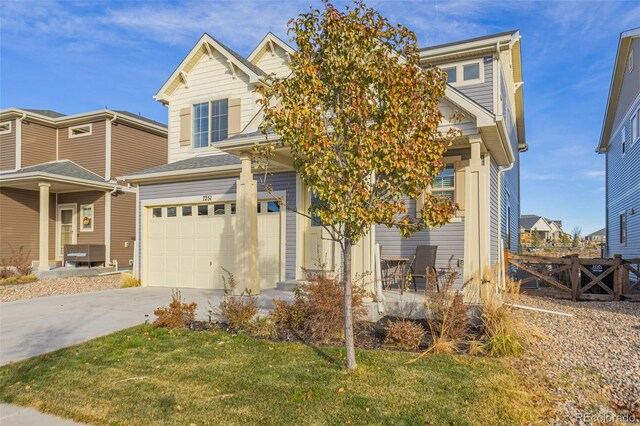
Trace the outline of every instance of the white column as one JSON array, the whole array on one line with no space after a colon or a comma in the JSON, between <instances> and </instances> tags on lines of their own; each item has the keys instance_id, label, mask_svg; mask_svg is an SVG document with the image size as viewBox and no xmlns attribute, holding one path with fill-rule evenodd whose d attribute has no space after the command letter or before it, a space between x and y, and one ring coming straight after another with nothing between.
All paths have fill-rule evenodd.
<instances>
[{"instance_id":1,"label":"white column","mask_svg":"<svg viewBox=\"0 0 640 426\"><path fill-rule=\"evenodd\" d=\"M235 267L235 276L239 283L237 293L247 290L254 295L260 293L258 250L257 207L257 183L253 178L251 168L251 158L249 154L241 154L242 169L239 180L237 181L236 217L235 240L236 258Z\"/></svg>"},{"instance_id":2,"label":"white column","mask_svg":"<svg viewBox=\"0 0 640 426\"><path fill-rule=\"evenodd\" d=\"M464 280L466 281L475 274L482 273L484 266L490 266L489 249L489 200L487 167L482 164L481 153L481 146L482 142L480 137L471 137L470 141L471 147L471 158L465 172L465 199L464 244Z\"/></svg>"},{"instance_id":3,"label":"white column","mask_svg":"<svg viewBox=\"0 0 640 426\"><path fill-rule=\"evenodd\" d=\"M46 183L39 183L39 237L39 263L38 270L43 271L49 270L49 259L48 255L49 245L49 196L50 184Z\"/></svg>"},{"instance_id":4,"label":"white column","mask_svg":"<svg viewBox=\"0 0 640 426\"><path fill-rule=\"evenodd\" d=\"M111 262L111 200L111 195L109 191L105 191L105 224L104 228L105 232L104 238L105 246L105 267L109 266Z\"/></svg>"}]
</instances>

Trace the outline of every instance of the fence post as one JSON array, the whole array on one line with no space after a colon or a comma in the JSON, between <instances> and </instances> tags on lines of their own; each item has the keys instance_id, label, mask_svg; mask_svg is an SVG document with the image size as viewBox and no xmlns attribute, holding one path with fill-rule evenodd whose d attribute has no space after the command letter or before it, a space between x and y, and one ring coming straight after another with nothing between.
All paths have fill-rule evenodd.
<instances>
[{"instance_id":1,"label":"fence post","mask_svg":"<svg viewBox=\"0 0 640 426\"><path fill-rule=\"evenodd\" d=\"M614 300L619 301L621 297L623 284L623 279L624 275L623 272L624 268L622 262L622 257L619 253L614 256L614 263L615 267L614 272L614 289L613 287L614 295Z\"/></svg>"},{"instance_id":2,"label":"fence post","mask_svg":"<svg viewBox=\"0 0 640 426\"><path fill-rule=\"evenodd\" d=\"M578 300L579 294L579 263L579 258L577 254L573 254L571 257L571 267L570 271L571 289L571 295L574 302Z\"/></svg>"}]
</instances>

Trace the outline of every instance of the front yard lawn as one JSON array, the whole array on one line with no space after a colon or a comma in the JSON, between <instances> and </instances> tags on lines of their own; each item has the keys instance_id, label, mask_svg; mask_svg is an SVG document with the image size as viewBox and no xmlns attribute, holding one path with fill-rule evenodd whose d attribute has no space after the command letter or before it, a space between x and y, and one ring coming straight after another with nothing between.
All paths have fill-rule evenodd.
<instances>
[{"instance_id":1,"label":"front yard lawn","mask_svg":"<svg viewBox=\"0 0 640 426\"><path fill-rule=\"evenodd\" d=\"M220 332L155 329L150 326L139 326L82 344L0 368L0 398L3 402L31 406L46 412L94 424L264 424L494 424L521 424L543 422L549 415L547 398L538 386L527 383L503 360L463 356L428 356L412 364L405 364L417 354L396 351L358 350L359 369L352 374L344 371L342 349L332 347L313 347L298 343L279 343Z\"/></svg>"}]
</instances>

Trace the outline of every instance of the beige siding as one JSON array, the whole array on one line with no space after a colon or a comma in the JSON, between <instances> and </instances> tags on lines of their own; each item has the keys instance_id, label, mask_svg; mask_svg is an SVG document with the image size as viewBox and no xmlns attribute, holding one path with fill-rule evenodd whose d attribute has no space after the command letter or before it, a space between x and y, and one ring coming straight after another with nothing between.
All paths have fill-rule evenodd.
<instances>
[{"instance_id":1,"label":"beige siding","mask_svg":"<svg viewBox=\"0 0 640 426\"><path fill-rule=\"evenodd\" d=\"M68 137L69 133L68 127L60 127L58 135L58 158L71 160L83 167L101 176L105 175L105 157L106 153L105 134L105 121L101 120L92 123L92 135L70 138Z\"/></svg>"},{"instance_id":2,"label":"beige siding","mask_svg":"<svg viewBox=\"0 0 640 426\"><path fill-rule=\"evenodd\" d=\"M160 165L167 163L167 138L164 136L160 136L134 128L118 122L116 125L112 125L111 148L112 155L111 166L111 177L122 176L129 173Z\"/></svg>"},{"instance_id":3,"label":"beige siding","mask_svg":"<svg viewBox=\"0 0 640 426\"><path fill-rule=\"evenodd\" d=\"M16 140L16 132L15 128L16 120L6 120L11 122L11 132L9 133L0 135L0 171L11 170L15 169L15 162Z\"/></svg>"},{"instance_id":4,"label":"beige siding","mask_svg":"<svg viewBox=\"0 0 640 426\"><path fill-rule=\"evenodd\" d=\"M129 265L129 260L133 259L133 252L135 237L135 210L136 195L133 193L126 193L111 198L111 258L118 261L119 266L125 267ZM129 247L125 247L125 242L129 242Z\"/></svg>"},{"instance_id":5,"label":"beige siding","mask_svg":"<svg viewBox=\"0 0 640 426\"><path fill-rule=\"evenodd\" d=\"M254 85L250 83L248 77L240 70L236 68L236 79L232 74L225 58L216 51L211 59L206 55L200 57L199 61L190 71L187 78L188 87L182 84L172 93L169 108L168 122L169 126L169 144L168 161L173 162L194 156L199 152L193 150L190 146L180 146L180 113L183 108L189 108L195 103L224 98L241 98L241 128L245 127L258 110L253 92Z\"/></svg>"},{"instance_id":6,"label":"beige siding","mask_svg":"<svg viewBox=\"0 0 640 426\"><path fill-rule=\"evenodd\" d=\"M48 127L37 123L31 123L25 120L22 126L22 168L56 160L56 129L52 127Z\"/></svg>"},{"instance_id":7,"label":"beige siding","mask_svg":"<svg viewBox=\"0 0 640 426\"><path fill-rule=\"evenodd\" d=\"M105 203L104 201L105 193L100 191L87 191L82 192L58 194L58 204L76 204L77 220L76 226L77 232L77 244L105 244ZM94 204L94 224L93 231L85 232L81 232L81 215L80 206L86 204Z\"/></svg>"},{"instance_id":8,"label":"beige siding","mask_svg":"<svg viewBox=\"0 0 640 426\"><path fill-rule=\"evenodd\" d=\"M264 47L260 53L254 58L253 63L255 64L267 74L275 74L277 78L282 78L286 77L291 73L288 64L288 60L285 50L274 44L275 52L272 54L271 50L268 45Z\"/></svg>"},{"instance_id":9,"label":"beige siding","mask_svg":"<svg viewBox=\"0 0 640 426\"><path fill-rule=\"evenodd\" d=\"M37 260L39 255L39 193L35 191L24 190L9 188L1 188L0 193L0 258L8 261L12 254L11 248L18 250L22 245L29 254L29 260ZM55 248L55 217L56 213L55 194L51 194L49 210L49 257L53 261Z\"/></svg>"},{"instance_id":10,"label":"beige siding","mask_svg":"<svg viewBox=\"0 0 640 426\"><path fill-rule=\"evenodd\" d=\"M456 128L463 131L464 135L474 134L478 134L475 117L465 114L460 122L453 122L449 120L456 111L465 113L448 101L444 99L438 104L443 117L442 123L439 128L442 132L446 132L451 128Z\"/></svg>"}]
</instances>

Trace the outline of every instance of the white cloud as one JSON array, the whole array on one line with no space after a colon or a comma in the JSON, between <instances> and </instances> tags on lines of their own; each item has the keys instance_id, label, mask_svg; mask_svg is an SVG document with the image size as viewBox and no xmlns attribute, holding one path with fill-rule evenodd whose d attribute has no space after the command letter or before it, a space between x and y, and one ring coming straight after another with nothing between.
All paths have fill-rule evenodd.
<instances>
[{"instance_id":1,"label":"white cloud","mask_svg":"<svg viewBox=\"0 0 640 426\"><path fill-rule=\"evenodd\" d=\"M582 173L582 176L586 178L595 178L599 179L605 176L605 171L603 170L594 170L590 171L586 171Z\"/></svg>"}]
</instances>

